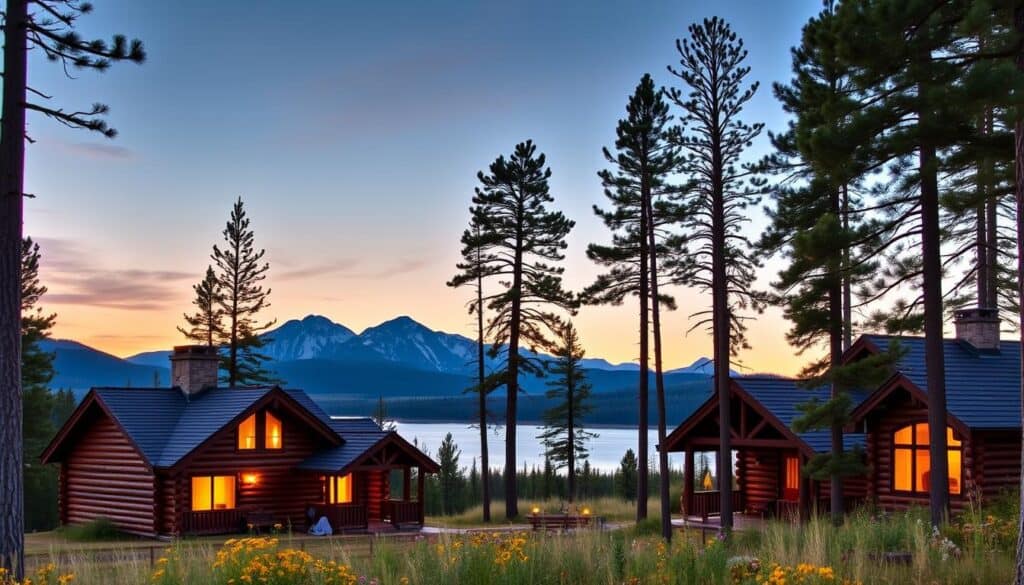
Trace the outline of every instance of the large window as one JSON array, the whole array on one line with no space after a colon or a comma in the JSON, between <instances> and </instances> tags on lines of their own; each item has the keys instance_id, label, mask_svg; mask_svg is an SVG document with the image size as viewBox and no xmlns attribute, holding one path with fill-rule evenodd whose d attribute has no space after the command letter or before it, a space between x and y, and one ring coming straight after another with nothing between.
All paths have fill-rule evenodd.
<instances>
[{"instance_id":1,"label":"large window","mask_svg":"<svg viewBox=\"0 0 1024 585\"><path fill-rule=\"evenodd\" d=\"M235 475L227 476L198 476L192 478L192 511L198 511L221 510L234 509L236 505Z\"/></svg>"},{"instance_id":2,"label":"large window","mask_svg":"<svg viewBox=\"0 0 1024 585\"><path fill-rule=\"evenodd\" d=\"M256 448L256 414L253 414L240 423L238 429L238 449L243 450L250 450Z\"/></svg>"},{"instance_id":3,"label":"large window","mask_svg":"<svg viewBox=\"0 0 1024 585\"><path fill-rule=\"evenodd\" d=\"M331 504L350 503L353 501L353 494L352 473L344 476L328 476L325 487L326 494L325 494L327 502Z\"/></svg>"},{"instance_id":4,"label":"large window","mask_svg":"<svg viewBox=\"0 0 1024 585\"><path fill-rule=\"evenodd\" d=\"M282 449L282 426L281 421L269 412L265 412L265 449Z\"/></svg>"},{"instance_id":5,"label":"large window","mask_svg":"<svg viewBox=\"0 0 1024 585\"><path fill-rule=\"evenodd\" d=\"M929 490L930 473L929 428L927 423L919 423L902 428L895 432L893 438L893 489L897 491L927 494ZM960 494L962 483L962 443L954 437L953 430L947 426L947 434L949 481L949 494Z\"/></svg>"},{"instance_id":6,"label":"large window","mask_svg":"<svg viewBox=\"0 0 1024 585\"><path fill-rule=\"evenodd\" d=\"M800 468L798 456L786 456L784 459L784 482L782 490L783 500L790 501L795 501L799 499Z\"/></svg>"}]
</instances>

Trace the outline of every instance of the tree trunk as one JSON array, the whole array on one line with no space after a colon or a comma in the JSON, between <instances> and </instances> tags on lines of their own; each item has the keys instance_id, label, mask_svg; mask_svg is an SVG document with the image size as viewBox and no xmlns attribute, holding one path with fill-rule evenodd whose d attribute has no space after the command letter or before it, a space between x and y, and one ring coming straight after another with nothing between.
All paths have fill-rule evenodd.
<instances>
[{"instance_id":1,"label":"tree trunk","mask_svg":"<svg viewBox=\"0 0 1024 585\"><path fill-rule=\"evenodd\" d=\"M843 349L844 353L852 344L852 306L851 277L848 273L850 262L850 250L847 246L843 251L842 297L843 341ZM842 225L845 234L849 232L849 198L848 185L844 183L842 187Z\"/></svg>"},{"instance_id":2,"label":"tree trunk","mask_svg":"<svg viewBox=\"0 0 1024 585\"><path fill-rule=\"evenodd\" d=\"M522 269L523 258L522 241L522 228L517 231L517 238L513 269L512 298L510 317L507 379L505 467L505 496L506 518L511 519L518 517L518 502L516 464L516 452L518 380L521 309Z\"/></svg>"},{"instance_id":3,"label":"tree trunk","mask_svg":"<svg viewBox=\"0 0 1024 585\"><path fill-rule=\"evenodd\" d=\"M640 234L640 277L639 290L640 312L640 349L638 447L638 460L636 517L638 522L647 518L648 514L647 504L649 488L648 447L649 385L649 343L648 330L649 308L649 284L647 240L644 236L649 220L645 206L641 203Z\"/></svg>"},{"instance_id":4,"label":"tree trunk","mask_svg":"<svg viewBox=\"0 0 1024 585\"><path fill-rule=\"evenodd\" d=\"M21 297L20 283L25 151L24 143L27 72L26 30L27 6L26 0L8 0L5 15L5 36L0 145L0 195L2 199L0 217L0 327L0 445L0 565L20 580L24 572L24 526L22 397L21 380Z\"/></svg>"},{"instance_id":5,"label":"tree trunk","mask_svg":"<svg viewBox=\"0 0 1024 585\"><path fill-rule=\"evenodd\" d=\"M650 260L650 285L652 320L651 324L653 333L658 427L659 484L661 525L662 535L665 540L670 542L672 537L668 454L665 449L666 439L666 406L663 370L658 282L656 236L650 185L650 181L646 171L642 171L641 186L642 204L646 209L648 220L647 230L645 236L648 240L648 248Z\"/></svg>"},{"instance_id":6,"label":"tree trunk","mask_svg":"<svg viewBox=\"0 0 1024 585\"><path fill-rule=\"evenodd\" d=\"M993 161L987 157L984 161L984 166L988 196L985 202L986 213L987 253L988 282L987 291L987 307L998 308L999 304L998 297L999 263L998 206L997 196L993 191L994 172ZM993 113L990 107L986 112L985 131L990 136L993 132Z\"/></svg>"},{"instance_id":7,"label":"tree trunk","mask_svg":"<svg viewBox=\"0 0 1024 585\"><path fill-rule=\"evenodd\" d=\"M568 495L567 499L571 503L575 500L576 486L575 463L575 446L574 441L575 437L574 428L574 399L575 381L570 370L567 374L567 433L568 437L567 448L567 457ZM573 348L568 348L571 352Z\"/></svg>"},{"instance_id":8,"label":"tree trunk","mask_svg":"<svg viewBox=\"0 0 1024 585\"><path fill-rule=\"evenodd\" d=\"M1024 275L1024 204L1024 116L1018 113L1014 126L1015 142L1015 187L1016 209L1017 260L1018 275ZM1016 550L1015 585L1024 585L1024 496L1020 500L1020 511L1018 523L1018 538ZM1022 325L1019 329L1020 336L1021 368L1021 405L1024 410L1024 282L1018 279L1017 294L1019 315ZM1014 25L1018 36L1024 36L1024 6L1016 6L1014 13ZM1019 48L1015 60L1018 73L1024 72L1024 49ZM1021 453L1021 467L1024 468L1024 452ZM1021 485L1024 489L1024 474L1021 474Z\"/></svg>"},{"instance_id":9,"label":"tree trunk","mask_svg":"<svg viewBox=\"0 0 1024 585\"><path fill-rule=\"evenodd\" d=\"M829 314L830 373L841 365L844 348L843 289L843 281L841 277L842 263L841 259L837 261L833 260L830 267L828 298ZM833 421L830 430L831 448L834 470L830 477L830 505L832 522L836 526L842 525L845 511L843 489L843 479L838 464L843 456L843 427L837 421ZM838 215L842 213L842 204L840 194L838 190L832 194L832 211ZM843 390L834 379L831 384L831 400L837 399Z\"/></svg>"},{"instance_id":10,"label":"tree trunk","mask_svg":"<svg viewBox=\"0 0 1024 585\"><path fill-rule=\"evenodd\" d=\"M483 513L483 522L490 522L490 475L488 449L487 424L487 390L485 386L486 373L485 368L483 284L483 278L480 269L481 255L478 247L477 252L477 307L478 345L477 349L478 365L478 386L479 416L481 451L481 466Z\"/></svg>"},{"instance_id":11,"label":"tree trunk","mask_svg":"<svg viewBox=\"0 0 1024 585\"><path fill-rule=\"evenodd\" d=\"M733 525L732 488L731 418L730 396L731 392L730 363L731 313L728 300L728 287L726 247L727 243L724 192L724 174L720 128L720 115L715 105L711 135L712 165L711 237L712 251L712 315L714 370L715 386L718 399L719 421L719 440L718 469L720 500L720 523L723 534L730 535Z\"/></svg>"},{"instance_id":12,"label":"tree trunk","mask_svg":"<svg viewBox=\"0 0 1024 585\"><path fill-rule=\"evenodd\" d=\"M949 483L947 452L947 416L945 384L942 281L941 231L939 217L939 203L936 150L929 136L933 117L926 102L919 109L919 127L920 131L919 160L921 211L921 250L923 274L923 291L925 346L925 362L927 382L930 453L930 506L932 527L940 527L948 519ZM927 96L927 87L919 87L919 95Z\"/></svg>"}]
</instances>

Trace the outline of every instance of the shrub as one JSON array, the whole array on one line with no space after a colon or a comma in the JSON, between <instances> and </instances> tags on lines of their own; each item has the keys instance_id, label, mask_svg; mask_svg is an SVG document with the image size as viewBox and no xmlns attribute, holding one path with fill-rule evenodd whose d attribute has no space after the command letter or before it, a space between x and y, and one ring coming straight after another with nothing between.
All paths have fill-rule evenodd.
<instances>
[{"instance_id":1,"label":"shrub","mask_svg":"<svg viewBox=\"0 0 1024 585\"><path fill-rule=\"evenodd\" d=\"M84 524L65 526L62 530L66 538L73 541L82 542L90 542L110 540L114 540L124 537L117 526L111 520L101 517Z\"/></svg>"}]
</instances>

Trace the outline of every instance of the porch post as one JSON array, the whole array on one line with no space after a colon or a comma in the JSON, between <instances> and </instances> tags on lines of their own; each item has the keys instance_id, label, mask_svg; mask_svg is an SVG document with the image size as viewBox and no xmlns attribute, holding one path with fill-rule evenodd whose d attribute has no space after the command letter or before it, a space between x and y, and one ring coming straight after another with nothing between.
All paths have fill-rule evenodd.
<instances>
[{"instance_id":1,"label":"porch post","mask_svg":"<svg viewBox=\"0 0 1024 585\"><path fill-rule=\"evenodd\" d=\"M694 459L694 451L692 445L687 444L685 448L684 487L683 485L683 500L681 504L681 512L685 518L689 513L692 508L692 497L694 489L695 478Z\"/></svg>"},{"instance_id":2,"label":"porch post","mask_svg":"<svg viewBox=\"0 0 1024 585\"><path fill-rule=\"evenodd\" d=\"M417 497L419 504L419 522L422 527L424 525L425 509L425 474L422 467L418 467L417 479Z\"/></svg>"},{"instance_id":3,"label":"porch post","mask_svg":"<svg viewBox=\"0 0 1024 585\"><path fill-rule=\"evenodd\" d=\"M406 465L403 469L403 494L402 499L407 502L410 501L411 485L410 487L411 475L411 467Z\"/></svg>"},{"instance_id":4,"label":"porch post","mask_svg":"<svg viewBox=\"0 0 1024 585\"><path fill-rule=\"evenodd\" d=\"M802 455L799 457L800 465L799 489L798 496L798 518L800 523L806 523L810 520L811 506L811 493L810 479L803 475L803 467L806 462L806 458Z\"/></svg>"}]
</instances>

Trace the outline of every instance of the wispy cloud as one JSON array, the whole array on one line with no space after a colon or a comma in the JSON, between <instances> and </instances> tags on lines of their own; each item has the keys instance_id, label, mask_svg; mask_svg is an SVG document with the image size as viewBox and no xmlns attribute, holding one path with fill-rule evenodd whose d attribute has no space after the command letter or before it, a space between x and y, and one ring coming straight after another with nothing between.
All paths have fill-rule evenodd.
<instances>
[{"instance_id":1,"label":"wispy cloud","mask_svg":"<svg viewBox=\"0 0 1024 585\"><path fill-rule=\"evenodd\" d=\"M428 264L427 260L423 258L404 258L389 262L368 265L356 259L345 258L333 261L304 266L294 266L273 275L274 280L284 280L288 281L333 275L355 280L370 279L379 280L403 275L420 269ZM288 265L287 261L282 263Z\"/></svg>"},{"instance_id":2,"label":"wispy cloud","mask_svg":"<svg viewBox=\"0 0 1024 585\"><path fill-rule=\"evenodd\" d=\"M130 310L148 310L163 309L180 300L183 290L187 290L189 280L196 278L195 274L176 271L135 268L106 268L97 262L98 255L90 252L85 245L74 240L54 238L39 238L42 256L41 269L44 274L44 282L51 291L42 299L45 304L88 306Z\"/></svg>"},{"instance_id":3,"label":"wispy cloud","mask_svg":"<svg viewBox=\"0 0 1024 585\"><path fill-rule=\"evenodd\" d=\"M86 158L106 160L126 160L136 158L136 152L120 145L94 142L69 142L61 140L57 140L53 143L60 149L74 155Z\"/></svg>"}]
</instances>

